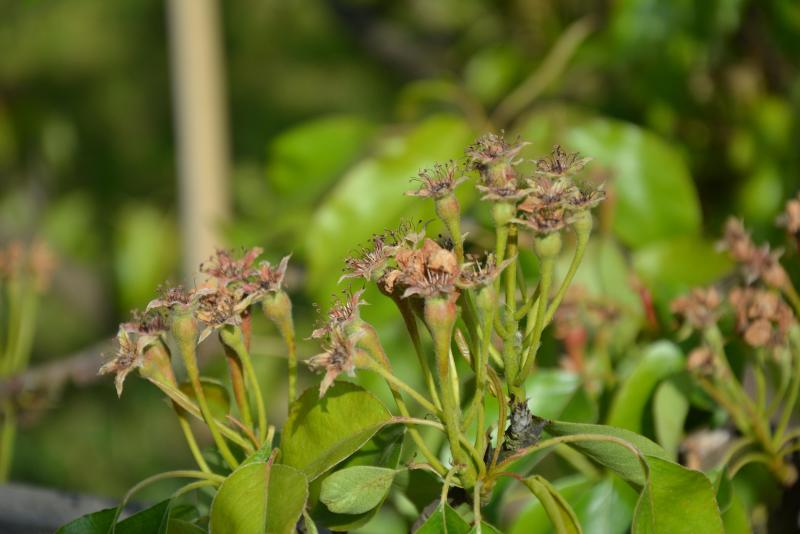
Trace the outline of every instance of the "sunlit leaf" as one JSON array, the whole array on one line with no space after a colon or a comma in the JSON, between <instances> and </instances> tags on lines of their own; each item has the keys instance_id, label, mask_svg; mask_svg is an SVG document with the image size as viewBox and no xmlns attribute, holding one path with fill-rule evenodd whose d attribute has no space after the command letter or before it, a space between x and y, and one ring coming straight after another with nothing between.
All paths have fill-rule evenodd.
<instances>
[{"instance_id":1,"label":"sunlit leaf","mask_svg":"<svg viewBox=\"0 0 800 534\"><path fill-rule=\"evenodd\" d=\"M650 473L641 495L635 511L632 530L632 534L695 534L699 532L706 534L723 534L724 530L715 498L712 484L704 474L658 458L648 456L647 460L650 467Z\"/></svg>"},{"instance_id":2,"label":"sunlit leaf","mask_svg":"<svg viewBox=\"0 0 800 534\"><path fill-rule=\"evenodd\" d=\"M468 534L470 530L470 526L453 508L446 504L439 506L426 520L414 534Z\"/></svg>"},{"instance_id":3,"label":"sunlit leaf","mask_svg":"<svg viewBox=\"0 0 800 534\"><path fill-rule=\"evenodd\" d=\"M631 374L625 377L612 402L607 422L612 426L624 428L640 434L642 430L642 419L647 405L656 387L660 381L684 368L684 358L679 348L671 342L661 341L648 346L643 352Z\"/></svg>"},{"instance_id":4,"label":"sunlit leaf","mask_svg":"<svg viewBox=\"0 0 800 534\"><path fill-rule=\"evenodd\" d=\"M464 147L470 140L471 134L463 120L457 117L440 115L429 118L407 133L385 138L379 145L375 156L363 160L346 173L333 189L328 193L310 221L306 230L305 248L309 264L308 281L310 287L320 289L321 296L327 296L336 277L331 274L340 272L343 258L372 234L397 225L402 216L408 215L411 208L420 206L420 200L403 194L414 187L410 181L420 170L437 162L461 156Z\"/></svg>"},{"instance_id":5,"label":"sunlit leaf","mask_svg":"<svg viewBox=\"0 0 800 534\"><path fill-rule=\"evenodd\" d=\"M302 201L308 203L325 189L327 185L343 172L346 168L359 154L376 127L364 119L356 116L340 115L314 119L300 124L285 131L272 140L268 149L267 177L283 201Z\"/></svg>"},{"instance_id":6,"label":"sunlit leaf","mask_svg":"<svg viewBox=\"0 0 800 534\"><path fill-rule=\"evenodd\" d=\"M143 532L160 533L164 532L167 524L169 511L169 500L164 500L117 523L115 530L115 534L139 534ZM110 508L83 516L61 527L55 534L108 534L111 529L117 508Z\"/></svg>"},{"instance_id":7,"label":"sunlit leaf","mask_svg":"<svg viewBox=\"0 0 800 534\"><path fill-rule=\"evenodd\" d=\"M612 470L625 479L642 486L645 481L645 474L640 460L635 453L622 444L606 441L594 441L588 440L568 444L573 448ZM546 428L547 432L553 436L582 435L590 434L608 436L622 440L634 447L643 454L667 460L669 456L660 446L645 437L624 429L603 425L583 424L558 421L552 421Z\"/></svg>"},{"instance_id":8,"label":"sunlit leaf","mask_svg":"<svg viewBox=\"0 0 800 534\"><path fill-rule=\"evenodd\" d=\"M541 504L558 534L582 534L582 530L574 511L567 501L547 479L538 475L533 475L525 480L525 484L536 497Z\"/></svg>"},{"instance_id":9,"label":"sunlit leaf","mask_svg":"<svg viewBox=\"0 0 800 534\"><path fill-rule=\"evenodd\" d=\"M653 399L653 417L657 440L671 456L673 460L677 458L678 449L683 437L683 428L689 408L689 401L686 395L677 387L673 381L665 381L657 389Z\"/></svg>"},{"instance_id":10,"label":"sunlit leaf","mask_svg":"<svg viewBox=\"0 0 800 534\"><path fill-rule=\"evenodd\" d=\"M321 399L316 388L310 388L292 405L289 417L283 431L281 444L282 456L281 462L301 470L311 481L355 452L389 421L391 415L375 397L358 386L340 381L329 389Z\"/></svg>"},{"instance_id":11,"label":"sunlit leaf","mask_svg":"<svg viewBox=\"0 0 800 534\"><path fill-rule=\"evenodd\" d=\"M396 473L395 469L367 466L353 466L335 472L324 480L321 487L320 499L332 512L346 514L358 514L366 512L376 507L384 500L390 489Z\"/></svg>"},{"instance_id":12,"label":"sunlit leaf","mask_svg":"<svg viewBox=\"0 0 800 534\"><path fill-rule=\"evenodd\" d=\"M292 534L305 506L308 493L307 481L304 475L296 469L284 465L255 462L240 467L229 476L220 487L212 503L210 517L210 533L215 534Z\"/></svg>"},{"instance_id":13,"label":"sunlit leaf","mask_svg":"<svg viewBox=\"0 0 800 534\"><path fill-rule=\"evenodd\" d=\"M332 472L327 473L313 481L310 488L310 503L315 503L318 499L322 486L329 477L341 470L356 466L372 466L395 470L399 463L402 452L405 429L402 425L392 425L382 429L376 434L360 449L344 461L336 466ZM380 508L383 498L375 507L362 513L352 514L333 513L321 502L312 508L312 515L320 524L337 531L348 531L356 529L370 521ZM407 474L404 470L399 474Z\"/></svg>"}]
</instances>

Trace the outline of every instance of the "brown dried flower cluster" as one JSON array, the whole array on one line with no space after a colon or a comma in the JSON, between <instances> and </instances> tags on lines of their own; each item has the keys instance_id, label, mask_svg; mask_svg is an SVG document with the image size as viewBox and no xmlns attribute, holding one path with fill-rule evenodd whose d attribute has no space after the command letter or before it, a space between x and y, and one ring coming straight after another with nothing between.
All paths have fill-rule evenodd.
<instances>
[{"instance_id":1,"label":"brown dried flower cluster","mask_svg":"<svg viewBox=\"0 0 800 534\"><path fill-rule=\"evenodd\" d=\"M517 159L520 151L527 143L518 142L511 144L507 143L502 134L487 134L480 138L466 150L468 167L478 171L480 177L477 189L482 195L483 200L502 202L516 202L525 196L526 190L520 187L518 176L514 168L521 160Z\"/></svg>"},{"instance_id":2,"label":"brown dried flower cluster","mask_svg":"<svg viewBox=\"0 0 800 534\"><path fill-rule=\"evenodd\" d=\"M364 288L354 292L348 291L343 292L342 298L336 300L328 312L326 321L312 332L311 338L318 339L331 334L335 331L343 328L354 321L360 319L359 307L368 303L361 298L365 290Z\"/></svg>"},{"instance_id":3,"label":"brown dried flower cluster","mask_svg":"<svg viewBox=\"0 0 800 534\"><path fill-rule=\"evenodd\" d=\"M738 330L749 345L753 347L776 347L781 346L785 343L788 331L791 326L795 321L794 315L789 307L776 292L749 287L743 288L738 287L731 290L728 298L735 311Z\"/></svg>"},{"instance_id":4,"label":"brown dried flower cluster","mask_svg":"<svg viewBox=\"0 0 800 534\"><path fill-rule=\"evenodd\" d=\"M513 164L524 146L529 143L516 141L518 142L510 144L506 141L502 133L498 134L490 133L479 138L474 144L469 146L466 150L466 154L469 166L479 171L486 170L491 166L500 163L509 164Z\"/></svg>"},{"instance_id":5,"label":"brown dried flower cluster","mask_svg":"<svg viewBox=\"0 0 800 534\"><path fill-rule=\"evenodd\" d=\"M402 299L414 295L426 297L457 293L457 285L461 270L454 252L442 247L433 240L426 238L423 243L421 248L401 247L395 253L396 268L388 271L381 281L383 287L387 293L393 293L398 289L402 289Z\"/></svg>"},{"instance_id":6,"label":"brown dried flower cluster","mask_svg":"<svg viewBox=\"0 0 800 534\"><path fill-rule=\"evenodd\" d=\"M355 349L356 336L349 336L340 328L334 328L329 334L327 342L323 344L323 352L312 357L308 361L309 366L313 371L324 370L325 375L320 385L320 397L322 397L341 373L346 373L350 376L354 376L355 368L354 360L356 348Z\"/></svg>"},{"instance_id":7,"label":"brown dried flower cluster","mask_svg":"<svg viewBox=\"0 0 800 534\"><path fill-rule=\"evenodd\" d=\"M528 187L525 198L518 207L523 216L513 220L538 234L547 234L561 230L573 221L573 216L577 212L591 209L599 204L606 196L602 186L594 187L587 183L576 184L571 177L582 169L590 159L580 158L577 153L567 154L557 144L550 156L536 161L536 178L528 180Z\"/></svg>"},{"instance_id":8,"label":"brown dried flower cluster","mask_svg":"<svg viewBox=\"0 0 800 534\"><path fill-rule=\"evenodd\" d=\"M694 329L703 330L716 324L721 312L722 297L714 287L708 288L695 288L689 294L676 298L671 305L671 311L677 315L681 316L687 325Z\"/></svg>"},{"instance_id":9,"label":"brown dried flower cluster","mask_svg":"<svg viewBox=\"0 0 800 534\"><path fill-rule=\"evenodd\" d=\"M166 333L167 325L163 315L157 311L143 312L134 311L132 321L120 325L116 339L117 349L114 357L100 368L99 374L115 374L115 385L118 396L122 394L125 380L130 372L143 366L145 361L145 353L148 346L157 341Z\"/></svg>"},{"instance_id":10,"label":"brown dried flower cluster","mask_svg":"<svg viewBox=\"0 0 800 534\"><path fill-rule=\"evenodd\" d=\"M494 254L488 252L482 262L477 257L470 257L468 262L462 265L458 284L461 288L484 287L488 286L493 283L506 267L512 263L515 258L507 259L498 264Z\"/></svg>"},{"instance_id":11,"label":"brown dried flower cluster","mask_svg":"<svg viewBox=\"0 0 800 534\"><path fill-rule=\"evenodd\" d=\"M574 175L584 168L591 158L583 158L577 153L570 154L563 151L560 145L555 145L553 150L550 155L544 158L534 161L536 168L536 174L546 177L553 178L560 178Z\"/></svg>"},{"instance_id":12,"label":"brown dried flower cluster","mask_svg":"<svg viewBox=\"0 0 800 534\"><path fill-rule=\"evenodd\" d=\"M406 193L407 195L437 199L440 199L453 193L456 187L466 180L467 176L459 176L460 172L458 167L452 160L444 164L435 164L432 169L420 171L416 180L421 183L420 187L415 191L410 191Z\"/></svg>"},{"instance_id":13,"label":"brown dried flower cluster","mask_svg":"<svg viewBox=\"0 0 800 534\"><path fill-rule=\"evenodd\" d=\"M147 347L166 333L169 313L191 313L197 321L205 325L198 338L198 343L202 342L211 332L225 325L240 325L250 306L262 299L270 292L280 291L290 256L285 257L276 268L264 260L256 266L255 261L263 251L257 247L244 252L240 258L235 258L231 251L218 250L214 256L200 266L200 271L212 278L208 283L198 288L187 289L181 286L159 288L160 296L148 303L144 313L133 312L133 321L121 324L117 338L118 351L114 358L101 367L100 374L116 373L117 392L121 394L124 380L132 370L142 366Z\"/></svg>"},{"instance_id":14,"label":"brown dried flower cluster","mask_svg":"<svg viewBox=\"0 0 800 534\"><path fill-rule=\"evenodd\" d=\"M727 250L735 261L740 264L747 283L751 284L757 280L761 280L768 285L775 288L783 288L788 280L787 274L779 261L782 251L778 250L772 251L768 243L760 247L756 246L740 220L732 217L727 221L723 237L719 245L720 249Z\"/></svg>"},{"instance_id":15,"label":"brown dried flower cluster","mask_svg":"<svg viewBox=\"0 0 800 534\"><path fill-rule=\"evenodd\" d=\"M784 211L778 218L778 224L783 227L791 234L796 237L800 237L800 193L797 196L787 201Z\"/></svg>"}]
</instances>

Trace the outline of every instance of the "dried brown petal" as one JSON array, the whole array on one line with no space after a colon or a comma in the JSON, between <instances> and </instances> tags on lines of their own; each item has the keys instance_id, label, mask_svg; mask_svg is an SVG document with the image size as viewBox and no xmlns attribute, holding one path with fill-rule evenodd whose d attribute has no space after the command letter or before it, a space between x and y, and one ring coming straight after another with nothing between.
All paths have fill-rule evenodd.
<instances>
[{"instance_id":1,"label":"dried brown petal","mask_svg":"<svg viewBox=\"0 0 800 534\"><path fill-rule=\"evenodd\" d=\"M695 288L689 294L676 298L671 305L671 311L676 314L682 316L687 324L696 329L702 330L715 324L719 318L721 301L721 297L715 288L712 287L708 288Z\"/></svg>"},{"instance_id":2,"label":"dried brown petal","mask_svg":"<svg viewBox=\"0 0 800 534\"><path fill-rule=\"evenodd\" d=\"M340 374L344 372L353 377L355 371L354 354L355 350L354 341L346 336L339 328L332 332L328 343L323 346L324 351L310 358L307 363L312 370L316 371L321 370L325 370L325 375L320 385L320 397L322 397Z\"/></svg>"},{"instance_id":3,"label":"dried brown petal","mask_svg":"<svg viewBox=\"0 0 800 534\"><path fill-rule=\"evenodd\" d=\"M563 151L560 145L555 145L550 155L542 159L535 160L536 169L536 173L542 176L551 177L555 178L574 175L581 170L592 158L581 158L577 152L570 154Z\"/></svg>"},{"instance_id":4,"label":"dried brown petal","mask_svg":"<svg viewBox=\"0 0 800 534\"><path fill-rule=\"evenodd\" d=\"M448 195L452 194L455 188L467 179L465 176L459 176L459 172L458 168L454 162L452 161L443 164L437 164L432 168L420 172L417 179L421 184L417 190L408 192L405 194L412 196L426 197L436 199L440 199Z\"/></svg>"}]
</instances>

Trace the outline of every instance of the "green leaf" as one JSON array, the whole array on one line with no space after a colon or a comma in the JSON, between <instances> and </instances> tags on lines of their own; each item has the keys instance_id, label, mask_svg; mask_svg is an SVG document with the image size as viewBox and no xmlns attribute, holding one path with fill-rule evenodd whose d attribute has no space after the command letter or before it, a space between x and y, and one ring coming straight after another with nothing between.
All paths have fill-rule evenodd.
<instances>
[{"instance_id":1,"label":"green leaf","mask_svg":"<svg viewBox=\"0 0 800 534\"><path fill-rule=\"evenodd\" d=\"M740 497L734 491L731 497L730 506L723 513L722 517L724 528L726 534L752 534L752 530L750 522L750 515L745 505Z\"/></svg>"},{"instance_id":2,"label":"green leaf","mask_svg":"<svg viewBox=\"0 0 800 534\"><path fill-rule=\"evenodd\" d=\"M713 476L713 484L717 502L721 513L724 513L728 510L732 503L735 491L732 481L728 473L728 466L726 465L717 469L715 473L710 473L709 475Z\"/></svg>"},{"instance_id":3,"label":"green leaf","mask_svg":"<svg viewBox=\"0 0 800 534\"><path fill-rule=\"evenodd\" d=\"M59 528L55 534L106 534L110 528L117 508L110 508L82 516Z\"/></svg>"},{"instance_id":4,"label":"green leaf","mask_svg":"<svg viewBox=\"0 0 800 534\"><path fill-rule=\"evenodd\" d=\"M594 159L596 165L609 169L616 202L613 224L614 232L627 244L636 248L671 237L698 234L700 230L701 214L698 196L686 164L678 151L658 136L629 123L609 119L597 118L568 130L565 144L572 150L578 150Z\"/></svg>"},{"instance_id":5,"label":"green leaf","mask_svg":"<svg viewBox=\"0 0 800 534\"><path fill-rule=\"evenodd\" d=\"M581 534L582 530L574 511L567 501L547 479L538 475L534 475L525 479L524 483L536 497L541 504L558 534Z\"/></svg>"},{"instance_id":6,"label":"green leaf","mask_svg":"<svg viewBox=\"0 0 800 534\"><path fill-rule=\"evenodd\" d=\"M211 412L214 417L221 418L225 418L230 412L230 396L228 391L224 384L218 380L206 377L201 377L200 380L202 389ZM188 382L183 382L179 387L182 392L193 401L197 403L196 397L193 386Z\"/></svg>"},{"instance_id":7,"label":"green leaf","mask_svg":"<svg viewBox=\"0 0 800 534\"><path fill-rule=\"evenodd\" d=\"M390 420L391 415L375 397L358 386L340 381L329 389L324 398L319 398L317 388L310 388L293 404L283 432L281 444L282 462L303 472L311 481L358 450L383 426Z\"/></svg>"},{"instance_id":8,"label":"green leaf","mask_svg":"<svg viewBox=\"0 0 800 534\"><path fill-rule=\"evenodd\" d=\"M630 486L615 476L609 476L599 482L590 481L580 475L557 480L554 485L572 507L576 514L585 534L624 534L629 528L638 496ZM554 531L540 502L531 498L531 503L515 519L509 530L509 534L549 534Z\"/></svg>"},{"instance_id":9,"label":"green leaf","mask_svg":"<svg viewBox=\"0 0 800 534\"><path fill-rule=\"evenodd\" d=\"M320 499L332 512L348 514L357 514L367 512L380 504L389 492L396 473L395 469L367 466L353 466L335 472L324 480L321 487Z\"/></svg>"},{"instance_id":10,"label":"green leaf","mask_svg":"<svg viewBox=\"0 0 800 534\"><path fill-rule=\"evenodd\" d=\"M349 164L357 157L376 128L364 119L354 116L341 115L319 118L303 123L283 132L270 143L268 150L267 176L277 193L285 200L309 202L323 191L325 187L344 171Z\"/></svg>"},{"instance_id":11,"label":"green leaf","mask_svg":"<svg viewBox=\"0 0 800 534\"><path fill-rule=\"evenodd\" d=\"M526 390L530 399L529 405L532 412L538 416L548 419L559 419L567 411L583 415L584 419L591 419L596 413L596 407L588 397L578 374L556 369L543 369L535 373L526 384Z\"/></svg>"},{"instance_id":12,"label":"green leaf","mask_svg":"<svg viewBox=\"0 0 800 534\"><path fill-rule=\"evenodd\" d=\"M573 448L619 474L625 479L641 486L645 483L645 477L640 460L634 453L620 444L604 441L582 441L568 444ZM554 436L562 436L582 434L596 434L613 437L626 441L645 455L649 455L667 460L669 455L658 445L645 437L627 430L604 425L582 424L557 421L552 421L546 428L547 432Z\"/></svg>"},{"instance_id":13,"label":"green leaf","mask_svg":"<svg viewBox=\"0 0 800 534\"><path fill-rule=\"evenodd\" d=\"M470 526L453 508L446 504L443 504L438 507L418 529L414 534L468 534L470 530Z\"/></svg>"},{"instance_id":14,"label":"green leaf","mask_svg":"<svg viewBox=\"0 0 800 534\"><path fill-rule=\"evenodd\" d=\"M684 358L679 348L673 343L666 341L659 341L647 347L630 375L623 380L611 405L608 421L608 425L627 429L638 433L642 432L642 419L651 396L658 383L669 376L683 369L684 365Z\"/></svg>"},{"instance_id":15,"label":"green leaf","mask_svg":"<svg viewBox=\"0 0 800 534\"><path fill-rule=\"evenodd\" d=\"M677 458L678 449L683 437L683 428L689 409L689 400L673 381L665 381L657 388L653 402L653 415L657 440L669 454L673 460Z\"/></svg>"},{"instance_id":16,"label":"green leaf","mask_svg":"<svg viewBox=\"0 0 800 534\"><path fill-rule=\"evenodd\" d=\"M315 522L310 516L306 510L303 510L302 515L306 534L318 534L318 530Z\"/></svg>"},{"instance_id":17,"label":"green leaf","mask_svg":"<svg viewBox=\"0 0 800 534\"><path fill-rule=\"evenodd\" d=\"M178 519L171 519L168 526L167 534L206 534L206 530L190 522Z\"/></svg>"},{"instance_id":18,"label":"green leaf","mask_svg":"<svg viewBox=\"0 0 800 534\"><path fill-rule=\"evenodd\" d=\"M399 463L402 452L405 433L405 427L401 425L391 425L382 429L355 453L334 469L340 470L355 466L370 466L387 468L395 470ZM382 500L378 505L366 512L358 514L341 514L332 512L323 504L319 504L313 508L312 515L319 523L335 531L348 531L356 529L370 521L380 508ZM337 471L323 475L315 480L311 485L310 491L311 495L310 502L316 502L323 483ZM405 470L398 474L407 474Z\"/></svg>"},{"instance_id":19,"label":"green leaf","mask_svg":"<svg viewBox=\"0 0 800 534\"><path fill-rule=\"evenodd\" d=\"M609 476L601 482L593 485L588 491L571 499L567 497L568 502L572 505L583 527L585 534L623 534L628 531L630 525L637 500L637 494L630 486L615 476Z\"/></svg>"},{"instance_id":20,"label":"green leaf","mask_svg":"<svg viewBox=\"0 0 800 534\"><path fill-rule=\"evenodd\" d=\"M210 520L210 533L216 534L292 534L304 508L308 494L308 486L305 476L299 471L289 466L276 464L271 466L267 463L258 462L241 466L228 477L220 487L211 505Z\"/></svg>"},{"instance_id":21,"label":"green leaf","mask_svg":"<svg viewBox=\"0 0 800 534\"><path fill-rule=\"evenodd\" d=\"M651 290L658 302L667 302L694 287L712 282L730 270L732 265L730 259L725 255L717 252L713 243L694 236L684 236L657 243L650 243L634 251L632 259L634 270Z\"/></svg>"},{"instance_id":22,"label":"green leaf","mask_svg":"<svg viewBox=\"0 0 800 534\"><path fill-rule=\"evenodd\" d=\"M502 532L498 529L492 525L481 520L481 534L502 534ZM469 534L477 534L478 530L477 525L473 526L469 532Z\"/></svg>"},{"instance_id":23,"label":"green leaf","mask_svg":"<svg viewBox=\"0 0 800 534\"><path fill-rule=\"evenodd\" d=\"M115 529L115 534L139 534L143 532L156 533L164 532L164 527L166 526L170 500L167 499L137 513L118 523ZM117 508L108 508L79 518L61 527L55 534L110 534Z\"/></svg>"},{"instance_id":24,"label":"green leaf","mask_svg":"<svg viewBox=\"0 0 800 534\"><path fill-rule=\"evenodd\" d=\"M403 194L414 186L409 182L420 170L436 162L462 156L464 147L471 137L470 131L463 119L454 116L438 115L427 119L407 133L382 139L378 146L376 155L360 162L347 172L325 198L308 224L304 246L308 260L308 284L320 295L327 296L335 280L330 273L339 272L342 258L374 233L397 225L400 218L408 214L411 207L424 205L417 199Z\"/></svg>"},{"instance_id":25,"label":"green leaf","mask_svg":"<svg viewBox=\"0 0 800 534\"><path fill-rule=\"evenodd\" d=\"M679 465L656 457L648 456L647 460L650 467L650 475L640 497L634 516L632 534L695 534L701 531L705 534L723 534L724 530L711 483L705 475L697 471L690 470Z\"/></svg>"},{"instance_id":26,"label":"green leaf","mask_svg":"<svg viewBox=\"0 0 800 534\"><path fill-rule=\"evenodd\" d=\"M609 187L614 193L613 218L613 232L627 245L636 248L674 237L699 234L701 219L699 199L686 164L678 151L658 135L627 122L600 117L588 117L574 108L558 106L547 110L537 112L524 121L519 131L523 139L530 141L535 145L525 153L541 155L556 143L561 143L568 151L578 151L594 159L590 168L607 170L609 174Z\"/></svg>"}]
</instances>

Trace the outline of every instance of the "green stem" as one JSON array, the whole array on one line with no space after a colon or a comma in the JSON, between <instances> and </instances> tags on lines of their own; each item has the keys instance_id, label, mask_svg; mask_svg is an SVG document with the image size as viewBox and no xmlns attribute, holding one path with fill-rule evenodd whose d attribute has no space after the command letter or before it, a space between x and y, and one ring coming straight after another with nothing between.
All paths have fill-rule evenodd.
<instances>
[{"instance_id":1,"label":"green stem","mask_svg":"<svg viewBox=\"0 0 800 534\"><path fill-rule=\"evenodd\" d=\"M220 331L220 338L222 342L233 350L243 365L246 379L249 383L249 387L248 391L251 391L255 398L258 422L259 438L262 442L266 439L267 431L267 424L266 409L261 390L252 362L249 352L245 347L241 329L237 326L226 325Z\"/></svg>"},{"instance_id":2,"label":"green stem","mask_svg":"<svg viewBox=\"0 0 800 534\"><path fill-rule=\"evenodd\" d=\"M16 433L16 418L15 409L11 401L5 401L2 415L3 419L0 437L0 482L5 482L8 480L13 457L13 452Z\"/></svg>"},{"instance_id":3,"label":"green stem","mask_svg":"<svg viewBox=\"0 0 800 534\"><path fill-rule=\"evenodd\" d=\"M223 346L228 366L235 401L242 419L242 423L249 428L253 428L253 422L249 402L247 398L246 389L244 382L243 369L242 363L235 351L223 342Z\"/></svg>"},{"instance_id":4,"label":"green stem","mask_svg":"<svg viewBox=\"0 0 800 534\"><path fill-rule=\"evenodd\" d=\"M518 324L515 319L516 311L516 265L510 265L504 270L503 277L505 284L505 315L503 357L506 378L509 389L509 393L519 397L520 393L515 386L518 384L518 379L521 361L519 348L515 342L518 331ZM513 258L517 256L517 231L516 226L511 226L508 231L508 241L506 249L506 257Z\"/></svg>"},{"instance_id":5,"label":"green stem","mask_svg":"<svg viewBox=\"0 0 800 534\"><path fill-rule=\"evenodd\" d=\"M369 368L380 375L386 380L399 411L404 419L410 419L410 413L402 396L399 389L403 389L418 401L423 401L422 406L426 404L433 409L431 413L438 414L438 410L415 390L394 375L392 371L391 364L374 330L370 326L364 339L365 344L370 351ZM409 432L415 444L434 470L441 475L446 474L446 469L426 444L420 433L414 428L408 428Z\"/></svg>"},{"instance_id":6,"label":"green stem","mask_svg":"<svg viewBox=\"0 0 800 534\"><path fill-rule=\"evenodd\" d=\"M425 306L426 321L433 337L435 358L439 380L440 396L442 404L442 417L447 433L448 439L453 457L455 463L468 466L468 462L461 445L460 418L460 411L453 382L452 371L450 360L450 346L455 319L455 311L444 311L455 305L448 302L449 297L434 297L426 299ZM469 469L466 469L464 481L467 487L471 487L474 481Z\"/></svg>"},{"instance_id":7,"label":"green stem","mask_svg":"<svg viewBox=\"0 0 800 534\"><path fill-rule=\"evenodd\" d=\"M527 376L531 373L541 341L543 330L545 323L545 316L547 304L547 298L549 291L553 273L555 260L551 257L543 257L541 263L541 276L540 285L541 289L539 298L531 341L525 353L525 358L522 371L518 376L516 381L517 385L523 384Z\"/></svg>"},{"instance_id":8,"label":"green stem","mask_svg":"<svg viewBox=\"0 0 800 534\"><path fill-rule=\"evenodd\" d=\"M378 374L388 382L392 390L398 389L406 393L425 409L430 413L440 418L442 412L438 409L428 400L408 384L381 365L373 360L369 366L368 369Z\"/></svg>"},{"instance_id":9,"label":"green stem","mask_svg":"<svg viewBox=\"0 0 800 534\"><path fill-rule=\"evenodd\" d=\"M174 478L192 478L197 479L215 484L222 484L226 478L222 476L210 473L205 473L201 471L185 470L176 470L160 473L150 477L140 482L131 488L125 495L116 509L114 517L112 521L112 526L110 530L110 534L115 534L118 520L121 513L133 495L145 487L151 484L162 480Z\"/></svg>"},{"instance_id":10,"label":"green stem","mask_svg":"<svg viewBox=\"0 0 800 534\"><path fill-rule=\"evenodd\" d=\"M235 469L239 464L221 434L216 421L209 407L202 387L196 355L196 327L191 316L184 315L173 319L173 331L178 342L178 346L189 378L197 399L199 408L204 420L209 428L213 439L221 455L231 469Z\"/></svg>"},{"instance_id":11,"label":"green stem","mask_svg":"<svg viewBox=\"0 0 800 534\"><path fill-rule=\"evenodd\" d=\"M563 299L581 263L584 256L589 239L590 232L579 232L577 235L577 242L575 252L567 272L556 294L548 307L544 320L545 325L549 324Z\"/></svg>"},{"instance_id":12,"label":"green stem","mask_svg":"<svg viewBox=\"0 0 800 534\"><path fill-rule=\"evenodd\" d=\"M186 416L186 412L180 407L173 403L173 407L177 416L182 430L193 457L199 468L205 473L212 473L199 448L190 424Z\"/></svg>"},{"instance_id":13,"label":"green stem","mask_svg":"<svg viewBox=\"0 0 800 534\"><path fill-rule=\"evenodd\" d=\"M791 281L787 276L786 282L782 288L783 292L792 305L796 316L800 317L800 296Z\"/></svg>"},{"instance_id":14,"label":"green stem","mask_svg":"<svg viewBox=\"0 0 800 534\"><path fill-rule=\"evenodd\" d=\"M793 349L791 354L794 365L794 370L787 395L784 402L778 424L774 434L777 444L782 440L792 416L798 399L798 394L800 391L800 350L800 343L797 342L797 330L793 330L790 334L791 345Z\"/></svg>"},{"instance_id":15,"label":"green stem","mask_svg":"<svg viewBox=\"0 0 800 534\"><path fill-rule=\"evenodd\" d=\"M430 396L437 409L434 413L441 410L441 404L431 369L426 355L423 350L417 322L414 314L408 299L395 298L391 297L400 312L407 331L410 337L421 368L424 380Z\"/></svg>"}]
</instances>

